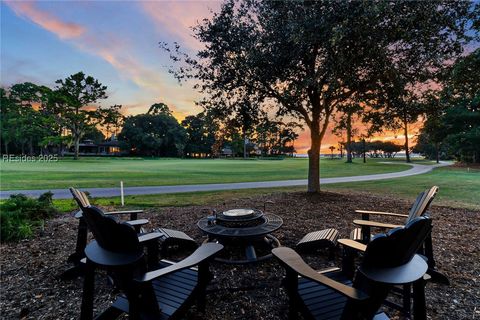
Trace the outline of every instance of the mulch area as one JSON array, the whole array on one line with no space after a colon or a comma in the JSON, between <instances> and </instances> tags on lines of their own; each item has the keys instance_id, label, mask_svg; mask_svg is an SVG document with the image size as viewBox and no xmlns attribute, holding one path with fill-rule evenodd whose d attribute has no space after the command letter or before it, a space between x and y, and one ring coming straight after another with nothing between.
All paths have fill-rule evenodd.
<instances>
[{"instance_id":1,"label":"mulch area","mask_svg":"<svg viewBox=\"0 0 480 320\"><path fill-rule=\"evenodd\" d=\"M59 281L59 275L69 267L66 258L74 250L77 221L68 214L47 222L44 229L35 238L14 244L2 244L0 257L1 269L1 319L76 319L79 315L83 278L67 281ZM427 284L427 314L430 319L480 319L480 211L433 206L431 211L434 219L434 245L438 269L448 276L452 284L448 286ZM364 194L353 194L324 193L313 195L297 192L230 200L211 206L219 210L238 207L254 207L262 209L265 201L271 200L275 203L267 205L267 211L281 216L284 220L284 226L275 233L282 245L293 247L302 236L308 232L334 226L340 231L341 237L347 237L351 229L354 209L363 209L404 212L410 207L408 202ZM193 307L187 314L187 319L286 319L288 301L284 290L281 285L283 270L273 259L257 265L235 266L212 263L215 278L209 287L206 314L199 314ZM173 207L152 210L143 215L151 220L152 227L165 227L184 231L200 243L205 237L196 227L196 221L203 216L202 207ZM95 304L97 313L107 306L114 298L114 292L103 274L99 274L96 279L96 291ZM317 269L340 265L338 254L335 261L328 261L327 254L320 253L303 255L307 262ZM401 318L394 312L389 311L393 318Z\"/></svg>"}]
</instances>

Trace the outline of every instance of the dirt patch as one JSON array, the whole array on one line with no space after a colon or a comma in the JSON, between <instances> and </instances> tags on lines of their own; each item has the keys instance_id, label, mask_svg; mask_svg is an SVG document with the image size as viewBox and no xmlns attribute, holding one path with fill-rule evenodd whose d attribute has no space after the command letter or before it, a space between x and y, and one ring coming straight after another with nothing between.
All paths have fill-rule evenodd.
<instances>
[{"instance_id":1,"label":"dirt patch","mask_svg":"<svg viewBox=\"0 0 480 320\"><path fill-rule=\"evenodd\" d=\"M76 235L77 221L68 214L47 222L44 230L33 239L13 244L2 244L0 260L1 266L1 316L6 319L75 319L79 317L83 279L79 278L69 281L62 281L57 277L70 266L65 260L74 248ZM479 233L480 212L468 210L434 206L431 211L434 219L434 246L438 269L450 277L451 286L428 284L426 289L427 301L427 314L430 319L480 319L480 254ZM341 237L347 237L351 229L354 209L364 209L403 212L408 211L409 203L370 195L351 195L332 193L313 195L297 192L230 200L211 206L218 210L241 207L252 207L262 209L266 200L273 200L274 204L267 204L267 212L274 213L284 218L284 226L275 234L284 246L293 247L300 238L308 232L334 226L340 231ZM288 302L285 292L281 285L283 270L273 259L260 264L249 266L231 266L215 263L211 266L216 277L209 287L206 314L198 314L193 307L188 313L187 319L286 319ZM182 230L192 236L199 244L206 237L196 228L196 221L203 216L202 207L168 207L149 211L143 215L151 220L151 227L162 227ZM114 298L115 294L103 275L99 274L96 279L96 291L95 302L96 312L103 310ZM339 254L333 262L327 260L327 254L303 255L307 262L317 269L340 265ZM396 313L389 311L390 315L397 319Z\"/></svg>"}]
</instances>

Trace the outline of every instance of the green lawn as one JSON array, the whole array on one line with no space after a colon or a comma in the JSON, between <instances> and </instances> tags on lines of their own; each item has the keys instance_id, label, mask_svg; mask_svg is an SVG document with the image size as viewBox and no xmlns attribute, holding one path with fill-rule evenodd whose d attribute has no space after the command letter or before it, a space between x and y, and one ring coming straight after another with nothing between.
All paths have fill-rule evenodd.
<instances>
[{"instance_id":1,"label":"green lawn","mask_svg":"<svg viewBox=\"0 0 480 320\"><path fill-rule=\"evenodd\" d=\"M296 179L305 179L307 175L308 159L266 160L182 159L159 159L97 158L85 158L77 161L68 159L55 162L1 162L0 190L44 189L65 188L72 186L84 188L99 187L117 187L122 179L126 187L137 186L196 184L283 180ZM321 163L321 177L353 176L400 171L410 168L401 163L395 164L382 164L380 160L369 160L365 165L358 159L352 164L347 164L342 160L335 160L323 159Z\"/></svg>"},{"instance_id":2,"label":"green lawn","mask_svg":"<svg viewBox=\"0 0 480 320\"><path fill-rule=\"evenodd\" d=\"M297 179L306 179L307 173L308 159L262 160L229 160L161 159L89 158L78 161L70 160L49 163L35 162L1 162L1 190L24 189L43 189L66 188L72 185L84 188L118 186L120 180L124 181L125 186L138 186L240 182ZM452 167L438 168L427 174L388 180L338 184L322 186L322 190L346 192L368 192L413 200L420 191L433 185L439 185L440 191L435 203L445 205L475 209L480 209L480 170ZM205 204L231 198L285 191L303 191L306 187L276 188L160 195L132 196L126 197L126 203L132 206L148 207ZM409 168L398 160L398 164L381 164L385 159L369 160L364 165L359 158L351 165L346 164L341 160L322 159L321 166L322 177L350 176L390 172L405 170ZM63 211L72 210L76 205L70 200L56 200L55 204ZM119 198L95 199L99 205L119 205ZM427 161L418 160L414 163L433 164Z\"/></svg>"},{"instance_id":3,"label":"green lawn","mask_svg":"<svg viewBox=\"0 0 480 320\"><path fill-rule=\"evenodd\" d=\"M415 196L422 190L434 185L439 186L439 193L435 200L435 204L475 209L480 210L480 170L454 167L435 168L431 173L402 178L364 182L347 183L327 185L322 188L325 190L350 192L355 191L367 192L405 198L414 200Z\"/></svg>"},{"instance_id":4,"label":"green lawn","mask_svg":"<svg viewBox=\"0 0 480 320\"><path fill-rule=\"evenodd\" d=\"M407 200L413 202L418 193L433 185L439 185L440 189L434 204L480 210L480 170L470 170L459 168L438 168L430 173L410 177L359 183L341 184L333 184L322 186L322 191L328 191L345 193L358 192L367 192L380 195L384 195ZM187 206L212 204L230 200L230 199L283 192L307 191L305 186L293 187L269 188L220 191L151 195L131 196L125 197L125 204L130 208L150 208L170 206ZM73 200L54 200L54 204L63 212L72 211L77 207ZM95 204L107 206L120 206L120 197L102 198L91 200Z\"/></svg>"},{"instance_id":5,"label":"green lawn","mask_svg":"<svg viewBox=\"0 0 480 320\"><path fill-rule=\"evenodd\" d=\"M125 208L130 209L143 209L148 208L171 207L202 206L212 204L216 204L235 199L282 192L306 191L306 187L301 186L297 187L262 188L254 189L246 189L218 191L194 192L169 194L125 196ZM73 199L61 199L59 200L53 200L55 207L62 212L71 212L79 207ZM121 205L120 197L113 197L109 198L94 198L89 201L95 205L115 207L120 210Z\"/></svg>"}]
</instances>

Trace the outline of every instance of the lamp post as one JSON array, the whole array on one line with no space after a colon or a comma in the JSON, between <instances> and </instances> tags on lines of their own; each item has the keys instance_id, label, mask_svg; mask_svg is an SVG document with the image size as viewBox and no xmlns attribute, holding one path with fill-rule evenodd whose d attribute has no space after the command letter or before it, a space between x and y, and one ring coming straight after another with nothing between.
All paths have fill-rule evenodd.
<instances>
[{"instance_id":1,"label":"lamp post","mask_svg":"<svg viewBox=\"0 0 480 320\"><path fill-rule=\"evenodd\" d=\"M363 157L363 163L366 163L366 142L364 137L362 140Z\"/></svg>"},{"instance_id":2,"label":"lamp post","mask_svg":"<svg viewBox=\"0 0 480 320\"><path fill-rule=\"evenodd\" d=\"M335 149L335 147L334 146L330 146L329 148L331 152L331 159L333 159L333 152Z\"/></svg>"}]
</instances>

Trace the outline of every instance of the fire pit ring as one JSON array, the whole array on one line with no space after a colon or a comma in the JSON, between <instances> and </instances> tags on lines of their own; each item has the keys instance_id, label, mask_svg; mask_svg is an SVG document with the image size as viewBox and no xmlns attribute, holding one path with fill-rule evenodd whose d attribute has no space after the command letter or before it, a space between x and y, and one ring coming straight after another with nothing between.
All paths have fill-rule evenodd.
<instances>
[{"instance_id":1,"label":"fire pit ring","mask_svg":"<svg viewBox=\"0 0 480 320\"><path fill-rule=\"evenodd\" d=\"M270 249L268 254L257 256L255 246L263 245L267 245L269 249L280 246L279 240L270 234L282 226L283 222L282 218L273 214L264 214L262 211L254 209L236 209L223 212L215 217L208 217L200 219L197 224L198 228L207 234L206 242L211 241L216 241L221 243L228 247L244 247L246 259L230 259L216 258L216 261L231 264L243 264L263 261L271 257Z\"/></svg>"},{"instance_id":2,"label":"fire pit ring","mask_svg":"<svg viewBox=\"0 0 480 320\"><path fill-rule=\"evenodd\" d=\"M228 210L220 213L216 215L216 218L217 222L219 221L238 222L242 222L256 220L260 218L264 215L262 211L254 209L231 209L233 210Z\"/></svg>"}]
</instances>

